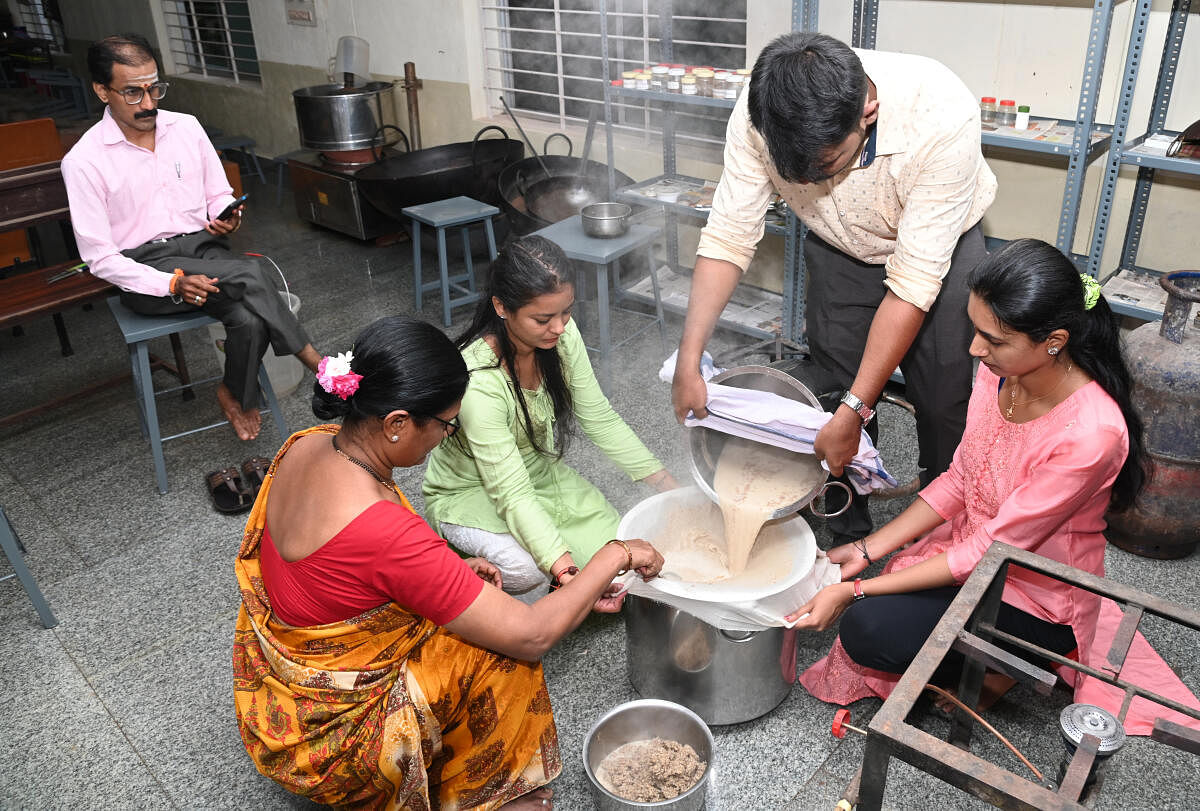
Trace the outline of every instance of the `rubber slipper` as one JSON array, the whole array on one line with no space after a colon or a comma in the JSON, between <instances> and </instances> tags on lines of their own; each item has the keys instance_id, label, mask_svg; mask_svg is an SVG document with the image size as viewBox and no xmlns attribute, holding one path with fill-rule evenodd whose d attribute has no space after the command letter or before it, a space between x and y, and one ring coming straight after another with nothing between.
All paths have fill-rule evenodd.
<instances>
[{"instance_id":1,"label":"rubber slipper","mask_svg":"<svg viewBox=\"0 0 1200 811\"><path fill-rule=\"evenodd\" d=\"M247 510L253 505L253 499L249 491L245 489L237 469L231 466L217 471L210 472L204 477L214 508L219 512L227 514L237 514Z\"/></svg>"},{"instance_id":2,"label":"rubber slipper","mask_svg":"<svg viewBox=\"0 0 1200 811\"><path fill-rule=\"evenodd\" d=\"M272 461L262 457L249 457L241 463L242 482L244 486L248 487L253 497L257 497L258 493L262 486Z\"/></svg>"}]
</instances>

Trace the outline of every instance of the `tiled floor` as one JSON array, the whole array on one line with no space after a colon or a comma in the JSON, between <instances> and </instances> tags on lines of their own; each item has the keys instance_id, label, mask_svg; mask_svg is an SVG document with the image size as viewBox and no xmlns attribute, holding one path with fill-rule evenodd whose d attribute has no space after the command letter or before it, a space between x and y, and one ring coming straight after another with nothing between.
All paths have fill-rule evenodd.
<instances>
[{"instance_id":1,"label":"tiled floor","mask_svg":"<svg viewBox=\"0 0 1200 811\"><path fill-rule=\"evenodd\" d=\"M169 494L155 491L148 449L139 434L130 386L126 383L0 432L0 499L29 549L28 560L61 623L44 631L15 579L0 585L0 808L278 808L310 806L258 775L241 746L232 711L230 651L237 596L232 566L243 519L213 513L201 482L204 473L254 454L271 455L277 447L272 425L254 442L242 444L225 428L168 443ZM319 350L345 351L357 330L380 315L412 312L411 247L406 243L378 248L299 222L286 199L278 210L266 193L250 209L236 247L268 253L281 265L303 302L301 315ZM716 768L709 809L830 808L862 758L861 740L835 740L828 732L833 710L797 688L772 714L748 723L716 728ZM592 807L580 757L583 735L604 710L636 696L626 677L624 625L620 617L592 617L545 658L566 768L554 788L559 809ZM50 320L27 324L24 337L0 334L2 415L127 370L127 357L106 306L66 314L77 354L61 358ZM670 318L665 345L652 330L623 349L611 397L617 409L681 481L689 476L682 432L669 411L669 387L657 380L657 369L678 338L680 321ZM1114 757L1100 808L1200 808L1200 760L1139 738ZM1070 697L1061 690L1045 700L1018 691L990 716L1043 770L1055 770L1061 751L1054 719ZM1200 608L1200 557L1160 563L1110 550L1109 576ZM891 808L976 807L982 804L913 769L893 764L885 803ZM570 455L623 511L647 496L581 439ZM894 473L912 475L912 422L898 409L888 409L881 448ZM1194 636L1152 626L1152 639L1195 689L1200 658ZM210 391L190 404L169 396L162 403L164 428L174 430L217 418ZM200 330L184 337L194 374L216 373L217 357ZM298 390L282 398L290 429L311 425L307 377ZM799 662L803 668L824 652L833 636L828 633L801 638ZM980 735L977 746L996 762L1017 770L1016 762ZM419 468L398 477L420 509ZM730 351L745 340L723 334L715 343L716 351ZM932 711L920 723L940 735L946 724ZM863 724L879 703L866 701L853 709ZM904 506L895 501L876 506L880 519ZM463 327L468 312L459 309L452 332ZM433 295L424 314L436 320Z\"/></svg>"}]
</instances>

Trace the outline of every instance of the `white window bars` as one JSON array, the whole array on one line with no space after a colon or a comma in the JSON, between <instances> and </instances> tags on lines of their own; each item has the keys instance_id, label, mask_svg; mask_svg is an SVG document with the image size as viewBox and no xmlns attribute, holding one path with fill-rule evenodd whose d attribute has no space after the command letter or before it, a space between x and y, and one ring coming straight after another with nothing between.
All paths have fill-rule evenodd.
<instances>
[{"instance_id":1,"label":"white window bars","mask_svg":"<svg viewBox=\"0 0 1200 811\"><path fill-rule=\"evenodd\" d=\"M515 111L565 129L569 124L586 121L593 107L602 120L603 109L600 16L594 0L480 0L486 88L490 113L502 115L501 94ZM708 0L674 0L671 22L672 64L742 68L746 59L746 0L730 0L718 4ZM660 35L659 0L607 0L610 79L618 79L626 72L663 62ZM727 111L680 107L676 120L677 138L682 142L719 144L723 139ZM615 98L613 112L616 127L646 137L657 131L658 111L653 103Z\"/></svg>"},{"instance_id":2,"label":"white window bars","mask_svg":"<svg viewBox=\"0 0 1200 811\"><path fill-rule=\"evenodd\" d=\"M57 20L52 20L47 14L42 0L19 0L18 5L21 23L32 38L45 40L51 42L53 50L60 50L64 46L61 25Z\"/></svg>"},{"instance_id":3,"label":"white window bars","mask_svg":"<svg viewBox=\"0 0 1200 811\"><path fill-rule=\"evenodd\" d=\"M162 0L164 17L168 32L168 46L178 70L208 76L222 77L241 83L261 83L261 77L247 0Z\"/></svg>"}]
</instances>

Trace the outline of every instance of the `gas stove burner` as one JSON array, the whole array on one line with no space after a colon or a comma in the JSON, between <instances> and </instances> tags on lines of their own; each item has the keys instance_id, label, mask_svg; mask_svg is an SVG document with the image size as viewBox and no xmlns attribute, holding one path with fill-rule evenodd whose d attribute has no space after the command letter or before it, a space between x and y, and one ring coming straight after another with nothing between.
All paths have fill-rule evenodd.
<instances>
[{"instance_id":1,"label":"gas stove burner","mask_svg":"<svg viewBox=\"0 0 1200 811\"><path fill-rule=\"evenodd\" d=\"M1060 715L1060 724L1064 741L1073 753L1085 734L1091 734L1100 739L1097 756L1102 758L1110 755L1123 745L1126 735L1125 731L1115 716L1106 710L1097 706L1088 704L1071 704L1064 708Z\"/></svg>"},{"instance_id":2,"label":"gas stove burner","mask_svg":"<svg viewBox=\"0 0 1200 811\"><path fill-rule=\"evenodd\" d=\"M322 163L335 169L340 168L357 168L375 163L380 151L376 148L365 148L367 149L319 152L319 159ZM394 153L385 148L384 157Z\"/></svg>"}]
</instances>

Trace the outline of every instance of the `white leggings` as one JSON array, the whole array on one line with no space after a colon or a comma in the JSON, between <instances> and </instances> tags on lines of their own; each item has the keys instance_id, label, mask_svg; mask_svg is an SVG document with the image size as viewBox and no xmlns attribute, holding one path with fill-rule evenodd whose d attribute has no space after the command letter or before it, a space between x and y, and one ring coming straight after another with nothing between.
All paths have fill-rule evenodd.
<instances>
[{"instance_id":1,"label":"white leggings","mask_svg":"<svg viewBox=\"0 0 1200 811\"><path fill-rule=\"evenodd\" d=\"M525 602L531 604L549 592L549 577L541 571L528 551L509 533L496 534L482 529L446 523L441 523L442 534L453 546L467 555L486 559L500 570L504 591Z\"/></svg>"}]
</instances>

